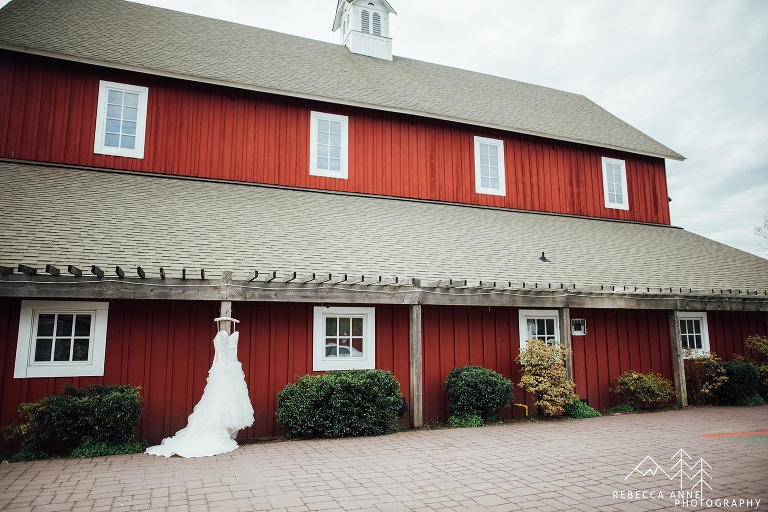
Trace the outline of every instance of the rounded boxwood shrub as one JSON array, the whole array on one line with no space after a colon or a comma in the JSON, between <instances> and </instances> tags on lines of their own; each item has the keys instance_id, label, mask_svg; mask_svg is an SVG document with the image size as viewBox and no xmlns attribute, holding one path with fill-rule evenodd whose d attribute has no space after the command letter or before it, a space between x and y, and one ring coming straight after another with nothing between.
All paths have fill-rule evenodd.
<instances>
[{"instance_id":1,"label":"rounded boxwood shrub","mask_svg":"<svg viewBox=\"0 0 768 512\"><path fill-rule=\"evenodd\" d=\"M138 388L127 385L92 385L82 389L65 385L62 394L45 397L37 402L21 404L19 411L24 423L14 428L15 435L21 439L22 448L12 460L28 460L44 456L51 452L79 456L97 456L118 453L134 453L142 449L135 439L135 429L142 412L142 403Z\"/></svg>"},{"instance_id":2,"label":"rounded boxwood shrub","mask_svg":"<svg viewBox=\"0 0 768 512\"><path fill-rule=\"evenodd\" d=\"M510 380L489 369L477 366L464 366L453 368L445 380L445 390L448 395L448 409L452 417L479 416L483 422L492 421L500 409L510 406L509 402L514 399L512 391L512 384Z\"/></svg>"},{"instance_id":3,"label":"rounded boxwood shrub","mask_svg":"<svg viewBox=\"0 0 768 512\"><path fill-rule=\"evenodd\" d=\"M718 388L717 393L720 403L727 405L752 405L757 403L754 397L757 395L757 388L760 378L757 367L752 364L745 362L722 362L720 363L728 379Z\"/></svg>"},{"instance_id":4,"label":"rounded boxwood shrub","mask_svg":"<svg viewBox=\"0 0 768 512\"><path fill-rule=\"evenodd\" d=\"M388 434L398 430L398 415L403 403L399 383L390 372L379 370L330 371L322 375L307 375L288 385L278 393L277 421L287 429L286 438L334 438Z\"/></svg>"}]
</instances>

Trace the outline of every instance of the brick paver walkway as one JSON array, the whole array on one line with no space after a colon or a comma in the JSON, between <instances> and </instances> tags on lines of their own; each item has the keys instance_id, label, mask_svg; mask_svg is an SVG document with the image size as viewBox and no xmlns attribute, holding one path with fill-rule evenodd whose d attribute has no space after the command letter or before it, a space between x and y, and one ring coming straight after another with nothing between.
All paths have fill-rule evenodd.
<instances>
[{"instance_id":1,"label":"brick paver walkway","mask_svg":"<svg viewBox=\"0 0 768 512\"><path fill-rule=\"evenodd\" d=\"M578 420L512 424L471 429L413 431L375 438L285 442L244 446L229 455L201 459L161 458L141 454L93 459L55 460L0 465L0 509L33 511L224 510L572 510L656 510L676 507L669 494L680 490L680 477L671 480L660 471L653 475L628 474L649 455L672 477L675 454L682 448L691 457L690 466L704 458L710 489L704 486L704 506L679 503L677 509L755 510L759 498L759 510L768 510L768 448L765 444L732 442L733 437L703 438L707 434L760 431L768 428L768 406L748 408L712 408ZM656 469L648 459L638 470ZM689 489L693 482L684 477L684 488Z\"/></svg>"}]
</instances>

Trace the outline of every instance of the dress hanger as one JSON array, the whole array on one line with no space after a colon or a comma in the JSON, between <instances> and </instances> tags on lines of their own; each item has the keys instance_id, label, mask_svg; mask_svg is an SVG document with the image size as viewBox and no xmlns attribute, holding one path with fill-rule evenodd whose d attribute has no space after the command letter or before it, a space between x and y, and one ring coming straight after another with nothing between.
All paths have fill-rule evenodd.
<instances>
[{"instance_id":1,"label":"dress hanger","mask_svg":"<svg viewBox=\"0 0 768 512\"><path fill-rule=\"evenodd\" d=\"M217 327L220 332L222 330L220 325L219 324L220 321L230 321L234 323L232 324L236 324L241 322L240 321L234 318L227 316L222 316L224 317L219 317L214 319L214 322L217 323ZM233 329L233 333L237 330ZM232 326L235 327L234 325Z\"/></svg>"}]
</instances>

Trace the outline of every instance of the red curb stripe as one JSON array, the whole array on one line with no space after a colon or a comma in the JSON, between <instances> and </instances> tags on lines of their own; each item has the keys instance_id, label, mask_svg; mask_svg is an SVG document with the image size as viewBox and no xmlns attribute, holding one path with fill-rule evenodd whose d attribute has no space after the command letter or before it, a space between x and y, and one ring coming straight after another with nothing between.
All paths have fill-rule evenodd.
<instances>
[{"instance_id":1,"label":"red curb stripe","mask_svg":"<svg viewBox=\"0 0 768 512\"><path fill-rule=\"evenodd\" d=\"M742 436L759 435L768 435L768 430L762 430L760 431L746 432L728 433L714 434L704 435L701 437L707 438L711 438L734 437Z\"/></svg>"}]
</instances>

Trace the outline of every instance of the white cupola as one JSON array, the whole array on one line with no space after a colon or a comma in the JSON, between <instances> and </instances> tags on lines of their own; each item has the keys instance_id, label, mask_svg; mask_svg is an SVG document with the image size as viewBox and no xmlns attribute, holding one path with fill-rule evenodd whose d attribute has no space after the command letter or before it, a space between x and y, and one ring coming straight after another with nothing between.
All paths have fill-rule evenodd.
<instances>
[{"instance_id":1,"label":"white cupola","mask_svg":"<svg viewBox=\"0 0 768 512\"><path fill-rule=\"evenodd\" d=\"M353 53L392 61L392 46L389 34L389 13L397 14L387 0L338 0L337 9L333 27L333 31L341 29L342 43Z\"/></svg>"}]
</instances>

